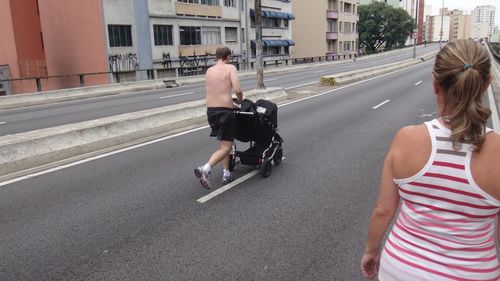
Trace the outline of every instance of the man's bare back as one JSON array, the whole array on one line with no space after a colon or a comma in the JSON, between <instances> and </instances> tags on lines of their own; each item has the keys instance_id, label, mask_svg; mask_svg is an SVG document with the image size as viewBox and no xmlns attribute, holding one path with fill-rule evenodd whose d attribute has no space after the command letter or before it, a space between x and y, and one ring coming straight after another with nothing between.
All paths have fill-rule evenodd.
<instances>
[{"instance_id":1,"label":"man's bare back","mask_svg":"<svg viewBox=\"0 0 500 281\"><path fill-rule=\"evenodd\" d=\"M209 68L206 73L206 91L207 107L220 107L233 108L233 104L231 92L234 87L237 95L241 101L241 94L240 83L237 75L237 71L235 65L228 64L221 60L219 60L216 65Z\"/></svg>"}]
</instances>

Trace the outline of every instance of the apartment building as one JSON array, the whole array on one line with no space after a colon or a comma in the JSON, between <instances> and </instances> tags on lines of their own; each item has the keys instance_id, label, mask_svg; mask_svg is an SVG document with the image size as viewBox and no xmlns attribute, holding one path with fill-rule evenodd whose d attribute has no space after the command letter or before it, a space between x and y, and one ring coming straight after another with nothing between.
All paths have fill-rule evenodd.
<instances>
[{"instance_id":1,"label":"apartment building","mask_svg":"<svg viewBox=\"0 0 500 281\"><path fill-rule=\"evenodd\" d=\"M489 5L485 5L483 6L478 6L473 10L472 15L472 20L471 18L472 24L472 38L490 38L494 33L495 25L495 18L496 10L495 6Z\"/></svg>"},{"instance_id":2,"label":"apartment building","mask_svg":"<svg viewBox=\"0 0 500 281\"><path fill-rule=\"evenodd\" d=\"M233 58L240 63L255 61L255 21L254 2L250 0L95 0L78 1L56 0L47 1L29 0L6 0L0 2L0 77L7 78L59 76L62 77L39 80L41 85L36 85L34 81L20 81L12 83L1 83L0 94L35 92L39 86L44 90L79 87L83 82L87 85L99 85L115 81L138 80L175 75L191 75L202 74L204 69L200 65L212 64L208 59L219 46L228 46L233 52ZM291 0L262 0L264 52L266 60L289 58L293 51L292 28L290 22L294 20L291 7ZM81 77L68 75L87 73L102 73L111 71L116 75L104 74L88 75ZM144 70L154 69L158 69L153 72Z\"/></svg>"},{"instance_id":3,"label":"apartment building","mask_svg":"<svg viewBox=\"0 0 500 281\"><path fill-rule=\"evenodd\" d=\"M296 43L292 38L292 33L293 27L292 23L296 18L292 11L292 0L261 0L262 29L263 51L264 61L271 61L289 58L292 56L294 47ZM244 16L242 16L242 27L245 31L244 42L245 46L243 52L245 58L251 62L256 60L256 49L255 10L254 11L255 4L255 0L240 0L243 5ZM293 2L301 2L299 0Z\"/></svg>"},{"instance_id":4,"label":"apartment building","mask_svg":"<svg viewBox=\"0 0 500 281\"><path fill-rule=\"evenodd\" d=\"M423 42L424 26L425 0L400 0L400 8L404 9L416 22L416 28L415 32L417 33L417 43L420 44ZM413 40L409 39L406 44L413 44Z\"/></svg>"},{"instance_id":5,"label":"apartment building","mask_svg":"<svg viewBox=\"0 0 500 281\"><path fill-rule=\"evenodd\" d=\"M357 26L359 19L358 10L358 4L356 0L348 0L344 1L336 0L314 0L313 3L305 1L293 1L293 10L296 16L296 19L293 25L293 37L296 42L294 57L298 58L320 56L326 56L330 59L337 59L352 58L357 54L358 46L358 37Z\"/></svg>"},{"instance_id":6,"label":"apartment building","mask_svg":"<svg viewBox=\"0 0 500 281\"><path fill-rule=\"evenodd\" d=\"M88 72L104 72L108 71L105 48L104 29L102 18L102 8L100 0L77 1L55 0L47 1L27 0L23 1L13 0L0 1L0 57L0 76L5 79L54 76ZM5 94L34 92L38 89L34 79L9 82L1 82ZM79 86L79 77L61 77L52 79L42 79L38 81L43 89L47 90ZM95 75L86 78L86 85L95 85L109 82L109 75Z\"/></svg>"}]
</instances>

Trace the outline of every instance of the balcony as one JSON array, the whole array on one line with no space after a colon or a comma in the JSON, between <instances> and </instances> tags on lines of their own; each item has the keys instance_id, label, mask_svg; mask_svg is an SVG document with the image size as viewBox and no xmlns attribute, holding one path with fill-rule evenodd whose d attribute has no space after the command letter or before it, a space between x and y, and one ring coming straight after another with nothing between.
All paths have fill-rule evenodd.
<instances>
[{"instance_id":1,"label":"balcony","mask_svg":"<svg viewBox=\"0 0 500 281\"><path fill-rule=\"evenodd\" d=\"M222 7L220 6L214 6L195 4L184 3L180 2L176 2L176 14L179 15L194 16L198 16L214 18L221 18L222 16Z\"/></svg>"},{"instance_id":2,"label":"balcony","mask_svg":"<svg viewBox=\"0 0 500 281\"><path fill-rule=\"evenodd\" d=\"M179 56L185 56L202 55L209 54L214 55L217 48L219 47L223 47L223 45L180 45L178 46Z\"/></svg>"},{"instance_id":3,"label":"balcony","mask_svg":"<svg viewBox=\"0 0 500 281\"><path fill-rule=\"evenodd\" d=\"M329 40L337 40L338 38L338 32L326 32L326 39Z\"/></svg>"},{"instance_id":4,"label":"balcony","mask_svg":"<svg viewBox=\"0 0 500 281\"><path fill-rule=\"evenodd\" d=\"M327 10L326 15L327 19L338 19L338 11L332 10Z\"/></svg>"}]
</instances>

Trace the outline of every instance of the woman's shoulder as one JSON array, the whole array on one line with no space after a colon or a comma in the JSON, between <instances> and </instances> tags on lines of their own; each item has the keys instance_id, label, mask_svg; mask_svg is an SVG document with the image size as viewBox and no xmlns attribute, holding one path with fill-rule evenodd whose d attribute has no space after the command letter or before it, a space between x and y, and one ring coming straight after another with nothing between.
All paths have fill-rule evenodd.
<instances>
[{"instance_id":1,"label":"woman's shoulder","mask_svg":"<svg viewBox=\"0 0 500 281\"><path fill-rule=\"evenodd\" d=\"M481 151L488 155L497 156L495 157L500 163L500 135L495 132L491 132L486 135L485 141L482 146Z\"/></svg>"},{"instance_id":2,"label":"woman's shoulder","mask_svg":"<svg viewBox=\"0 0 500 281\"><path fill-rule=\"evenodd\" d=\"M427 128L425 124L420 124L418 125L414 125L402 127L397 133L394 139L394 144L397 145L403 145L403 146L415 144L417 142L428 140L429 136Z\"/></svg>"}]
</instances>

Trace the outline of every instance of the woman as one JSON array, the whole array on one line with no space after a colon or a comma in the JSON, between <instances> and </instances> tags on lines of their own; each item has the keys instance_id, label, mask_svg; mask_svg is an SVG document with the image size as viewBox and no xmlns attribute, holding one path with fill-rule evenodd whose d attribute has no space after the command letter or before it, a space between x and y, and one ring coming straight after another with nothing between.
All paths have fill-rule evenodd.
<instances>
[{"instance_id":1,"label":"woman","mask_svg":"<svg viewBox=\"0 0 500 281\"><path fill-rule=\"evenodd\" d=\"M365 277L371 279L378 277L380 281L394 280L500 280L500 272L495 243L496 222L500 208L500 137L485 126L492 111L482 106L482 97L491 81L489 56L484 46L469 40L457 40L447 44L437 55L432 77L441 118L416 126L405 127L398 132L385 159L379 197L371 219L365 251L361 261L361 268ZM381 243L402 198L399 213L381 253Z\"/></svg>"}]
</instances>

